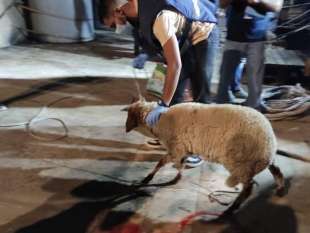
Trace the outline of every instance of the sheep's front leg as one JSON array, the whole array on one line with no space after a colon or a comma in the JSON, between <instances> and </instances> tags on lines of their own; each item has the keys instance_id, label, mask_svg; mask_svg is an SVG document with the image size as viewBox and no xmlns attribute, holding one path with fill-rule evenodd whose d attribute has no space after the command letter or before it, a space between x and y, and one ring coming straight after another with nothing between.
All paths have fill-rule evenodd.
<instances>
[{"instance_id":1,"label":"sheep's front leg","mask_svg":"<svg viewBox=\"0 0 310 233\"><path fill-rule=\"evenodd\" d=\"M175 178L167 183L168 184L170 185L175 184L182 178L182 172L185 167L185 163L184 163L183 159L180 159L180 155L182 155L186 154L186 148L182 145L185 145L181 142L182 143L178 143L176 140L175 142L170 144L170 146L168 150L170 155L171 161L172 162L174 163L174 167L178 170L178 172Z\"/></svg>"},{"instance_id":2,"label":"sheep's front leg","mask_svg":"<svg viewBox=\"0 0 310 233\"><path fill-rule=\"evenodd\" d=\"M176 184L182 177L182 172L185 167L185 164L181 161L177 163L176 162L175 167L178 171L177 175L176 176L173 180L169 181L168 184Z\"/></svg>"},{"instance_id":3,"label":"sheep's front leg","mask_svg":"<svg viewBox=\"0 0 310 233\"><path fill-rule=\"evenodd\" d=\"M153 178L154 176L158 171L158 170L166 164L168 159L166 158L169 156L164 156L157 164L156 166L151 173L148 174L141 182L141 183L146 184L150 182Z\"/></svg>"}]
</instances>

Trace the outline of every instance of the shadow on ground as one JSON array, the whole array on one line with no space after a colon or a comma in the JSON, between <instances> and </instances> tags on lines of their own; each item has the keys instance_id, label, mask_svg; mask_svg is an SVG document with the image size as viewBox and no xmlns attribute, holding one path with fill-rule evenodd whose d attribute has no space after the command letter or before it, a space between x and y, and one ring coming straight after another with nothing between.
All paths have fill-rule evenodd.
<instances>
[{"instance_id":1,"label":"shadow on ground","mask_svg":"<svg viewBox=\"0 0 310 233\"><path fill-rule=\"evenodd\" d=\"M280 202L286 197L280 198L276 198L273 193L275 188L269 187L264 190L256 197L252 199L236 213L230 217L217 219L213 221L207 221L199 220L195 221L191 224L192 232L199 233L269 233L295 233L299 232L298 229L297 218L293 209L289 206ZM274 197L279 201L273 201Z\"/></svg>"},{"instance_id":2,"label":"shadow on ground","mask_svg":"<svg viewBox=\"0 0 310 233\"><path fill-rule=\"evenodd\" d=\"M210 221L204 221L200 218L192 221L187 225L182 228L179 222L157 222L147 217L137 213L136 210L141 207L147 198L152 198L152 194L156 189L139 188L114 182L101 182L93 181L79 185L71 190L67 189L63 189L65 181L70 187L70 181L54 180L43 186L44 190L55 193L53 197L46 201L43 205L29 213L16 219L7 225L0 227L1 232L10 233L48 233L63 232L86 233L178 233L183 233L188 232L201 233L298 233L297 220L293 209L287 205L273 200L273 187L269 187L252 200L232 217ZM72 206L59 204L66 195L71 195L80 201ZM135 202L135 207L129 210L116 210L119 205L130 202ZM38 220L34 223L32 223L34 219Z\"/></svg>"}]
</instances>

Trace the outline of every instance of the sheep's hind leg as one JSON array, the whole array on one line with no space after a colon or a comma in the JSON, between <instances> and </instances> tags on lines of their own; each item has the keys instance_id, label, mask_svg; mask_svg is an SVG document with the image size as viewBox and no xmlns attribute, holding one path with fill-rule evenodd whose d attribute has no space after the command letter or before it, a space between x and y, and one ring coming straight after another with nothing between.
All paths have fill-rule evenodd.
<instances>
[{"instance_id":1,"label":"sheep's hind leg","mask_svg":"<svg viewBox=\"0 0 310 233\"><path fill-rule=\"evenodd\" d=\"M241 192L237 198L233 203L223 214L223 216L226 216L231 214L240 207L243 202L247 200L250 195L251 195L253 187L253 182L251 181L246 183L245 183L243 188Z\"/></svg>"},{"instance_id":2,"label":"sheep's hind leg","mask_svg":"<svg viewBox=\"0 0 310 233\"><path fill-rule=\"evenodd\" d=\"M147 184L152 180L154 176L158 171L160 168L164 166L167 162L167 156L164 156L157 164L156 166L151 173L150 173L140 182L143 184Z\"/></svg>"},{"instance_id":3,"label":"sheep's hind leg","mask_svg":"<svg viewBox=\"0 0 310 233\"><path fill-rule=\"evenodd\" d=\"M227 178L226 183L226 185L230 187L233 187L239 184L240 182L237 176L235 175L231 175Z\"/></svg>"},{"instance_id":4,"label":"sheep's hind leg","mask_svg":"<svg viewBox=\"0 0 310 233\"><path fill-rule=\"evenodd\" d=\"M283 175L280 169L276 166L272 164L267 167L273 176L277 185L276 195L277 194L279 196L284 196L286 192L285 187L285 183Z\"/></svg>"}]
</instances>

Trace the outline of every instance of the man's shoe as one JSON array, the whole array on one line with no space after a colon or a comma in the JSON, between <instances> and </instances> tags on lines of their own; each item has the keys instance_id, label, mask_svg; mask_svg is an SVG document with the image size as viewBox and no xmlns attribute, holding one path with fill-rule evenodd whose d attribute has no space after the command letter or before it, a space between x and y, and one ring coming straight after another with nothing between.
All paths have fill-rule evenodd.
<instances>
[{"instance_id":1,"label":"man's shoe","mask_svg":"<svg viewBox=\"0 0 310 233\"><path fill-rule=\"evenodd\" d=\"M7 109L7 107L5 105L1 104L0 105L0 111L8 110Z\"/></svg>"},{"instance_id":2,"label":"man's shoe","mask_svg":"<svg viewBox=\"0 0 310 233\"><path fill-rule=\"evenodd\" d=\"M187 168L194 168L199 166L205 161L198 155L189 155L191 156L187 156L184 161L185 164Z\"/></svg>"},{"instance_id":3,"label":"man's shoe","mask_svg":"<svg viewBox=\"0 0 310 233\"><path fill-rule=\"evenodd\" d=\"M247 99L248 95L248 94L244 89L240 88L239 90L233 91L233 95L237 98L243 99Z\"/></svg>"}]
</instances>

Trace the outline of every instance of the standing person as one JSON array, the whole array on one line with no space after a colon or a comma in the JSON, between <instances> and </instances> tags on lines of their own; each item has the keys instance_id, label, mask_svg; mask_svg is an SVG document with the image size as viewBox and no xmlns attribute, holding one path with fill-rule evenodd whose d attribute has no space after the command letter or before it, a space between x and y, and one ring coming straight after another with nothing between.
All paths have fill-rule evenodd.
<instances>
[{"instance_id":1,"label":"standing person","mask_svg":"<svg viewBox=\"0 0 310 233\"><path fill-rule=\"evenodd\" d=\"M128 20L137 24L141 33L142 39L147 42L147 46L163 54L167 65L167 73L162 96L156 108L150 112L146 118L146 123L152 128L158 121L161 114L167 111L171 103L175 104L183 101L184 87L185 83L187 77L191 77L192 87L194 100L207 104L210 100L210 85L208 81L207 69L208 57L208 39L216 24L217 20L214 14L215 5L211 2L207 0L202 1L190 0L174 1L176 0L128 0L126 4L114 9L113 13L107 14L103 17L104 23L108 26L112 26L116 24L115 16L115 12ZM194 163L198 165L202 162L198 156ZM195 74L190 76L188 74L188 70L195 70ZM195 68L187 67L191 64L195 65Z\"/></svg>"},{"instance_id":2,"label":"standing person","mask_svg":"<svg viewBox=\"0 0 310 233\"><path fill-rule=\"evenodd\" d=\"M247 63L246 75L248 83L248 97L244 104L254 108L264 113L265 108L261 98L263 76L264 72L264 56L266 36L267 32L269 29L274 13L280 11L283 4L283 0L220 0L220 6L224 8L228 7L227 14L227 39L224 50L221 68L220 80L217 97L217 103L225 103L229 102L229 87L234 77L234 71L240 61L241 57L246 57Z\"/></svg>"}]
</instances>

